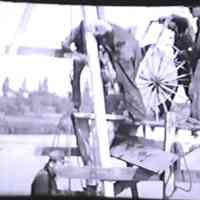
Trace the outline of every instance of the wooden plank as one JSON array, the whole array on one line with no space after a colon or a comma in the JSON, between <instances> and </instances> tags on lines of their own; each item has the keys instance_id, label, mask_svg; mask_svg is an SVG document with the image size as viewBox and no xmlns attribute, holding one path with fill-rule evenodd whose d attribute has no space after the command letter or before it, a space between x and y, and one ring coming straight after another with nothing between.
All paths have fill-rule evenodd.
<instances>
[{"instance_id":1,"label":"wooden plank","mask_svg":"<svg viewBox=\"0 0 200 200\"><path fill-rule=\"evenodd\" d=\"M200 129L200 124L196 124L188 122L181 123L177 122L174 124L175 128L179 129L190 130L199 131ZM147 120L149 119L138 122L134 122L135 125L139 125L155 127L164 127L165 125L165 124L164 120L155 121L153 120ZM126 119L123 115L110 114L106 114L106 119L109 121L114 121L118 122L122 121ZM79 118L94 119L94 114L92 113L74 113L75 117Z\"/></svg>"},{"instance_id":2,"label":"wooden plank","mask_svg":"<svg viewBox=\"0 0 200 200\"><path fill-rule=\"evenodd\" d=\"M95 156L100 162L102 167L110 167L111 165L111 161L110 157L109 146L108 129L105 114L105 107L103 87L101 76L100 65L98 55L97 43L94 37L88 28L86 28L84 37L85 37L87 55L88 57L88 65L90 69L91 75L92 89L93 93L94 105L95 121L96 129L95 129L97 136L97 141L98 145L97 149L99 155L95 155ZM89 20L93 20L97 19L96 7L88 6L82 6L83 16L83 20L85 27L90 27L91 21ZM105 196L114 196L114 189L112 184L108 183L104 183L104 190Z\"/></svg>"},{"instance_id":3,"label":"wooden plank","mask_svg":"<svg viewBox=\"0 0 200 200\"><path fill-rule=\"evenodd\" d=\"M116 145L111 148L111 155L119 159L133 164L157 173L161 173L165 170L176 161L178 157L175 154L163 151L161 148L162 148L162 143L140 137L132 136L134 137L129 137L125 139L120 139L119 142L116 142Z\"/></svg>"},{"instance_id":4,"label":"wooden plank","mask_svg":"<svg viewBox=\"0 0 200 200\"><path fill-rule=\"evenodd\" d=\"M52 120L52 118L49 118L49 120L47 116L44 120L44 118L37 119L37 117L35 116L22 116L18 117L12 116L4 116L4 118L5 122L9 124L9 126L14 127L20 127L23 123L23 126L27 127L31 125L36 126L38 125L38 123L42 125L40 126L56 126L58 122L60 117L59 115L53 119L55 119L56 120ZM139 123L137 122L133 124L137 125L141 125L145 126L147 125L153 127L164 127L164 120L158 121L145 120ZM192 125L191 123L187 123L190 125L184 124L177 124L176 122L175 127L178 129L192 130L196 131L200 130L200 126L198 125ZM125 120L125 117L121 115L110 114L106 114L106 118L108 121L112 121L117 123ZM95 114L93 113L74 113L74 115L76 118L83 119L93 119L95 118Z\"/></svg>"},{"instance_id":5,"label":"wooden plank","mask_svg":"<svg viewBox=\"0 0 200 200\"><path fill-rule=\"evenodd\" d=\"M164 151L169 152L172 144L175 140L175 136L176 128L175 123L176 125L176 117L174 112L167 112L165 116L165 120L164 137L164 145L163 147ZM165 170L162 177L163 183L163 197L165 200L166 196L166 191L167 183L166 183L170 173L169 167L168 170ZM174 189L173 187L172 190Z\"/></svg>"},{"instance_id":6,"label":"wooden plank","mask_svg":"<svg viewBox=\"0 0 200 200\"><path fill-rule=\"evenodd\" d=\"M54 57L57 51L61 50L59 49L54 49L46 48L36 47L20 46L19 48L18 46L17 54L20 55L24 55L28 56L33 55L40 55Z\"/></svg>"},{"instance_id":7,"label":"wooden plank","mask_svg":"<svg viewBox=\"0 0 200 200\"><path fill-rule=\"evenodd\" d=\"M21 126L22 122L25 126L26 122L28 127L29 125L29 123L36 125L40 122L42 126L50 125L48 126L55 126L60 117L59 114L56 118L55 116L55 120L48 120L47 116L46 119L36 119L36 115L34 118L34 116L30 117L31 116L26 117L26 116L17 117L17 118L13 116L4 116L4 120L8 122L10 126ZM146 125L154 127L164 127L164 122L163 120L157 121L147 120L145 120L141 122L136 122L133 124L137 125L141 125L146 126ZM200 130L200 126L198 125L192 125L191 123L183 124L177 124L176 122L175 126L177 129L196 130L196 131ZM125 117L122 115L110 114L106 114L106 119L109 121L117 122L121 122L125 120ZM95 118L95 114L93 113L76 113L75 111L74 115L76 118L83 119L93 119Z\"/></svg>"},{"instance_id":8,"label":"wooden plank","mask_svg":"<svg viewBox=\"0 0 200 200\"><path fill-rule=\"evenodd\" d=\"M152 172L146 170L140 169L139 171L137 167L129 167L123 168L115 167L109 168L93 167L89 167L83 166L85 167L67 166L57 167L56 169L56 174L59 176L67 178L80 179L97 179L107 181L130 181L135 180L133 181L150 180L159 180L158 175Z\"/></svg>"},{"instance_id":9,"label":"wooden plank","mask_svg":"<svg viewBox=\"0 0 200 200\"><path fill-rule=\"evenodd\" d=\"M129 148L128 150L126 145L121 146L119 147L114 149L111 153L112 156L141 167L160 174L161 173L167 169L176 161L177 157L177 156L171 153L165 152L159 149L149 147L141 148Z\"/></svg>"},{"instance_id":10,"label":"wooden plank","mask_svg":"<svg viewBox=\"0 0 200 200\"><path fill-rule=\"evenodd\" d=\"M73 113L76 118L89 119L95 119L95 114L93 113L84 113L81 112L77 113ZM125 120L125 117L121 115L107 114L105 115L107 120L114 121L120 121Z\"/></svg>"},{"instance_id":11,"label":"wooden plank","mask_svg":"<svg viewBox=\"0 0 200 200\"><path fill-rule=\"evenodd\" d=\"M75 147L39 147L41 148L37 148L36 151L37 156L38 154L44 156L48 156L51 151L56 150L60 150L64 152L66 156L69 155L69 151L70 152L70 156L79 156L81 155L79 149Z\"/></svg>"},{"instance_id":12,"label":"wooden plank","mask_svg":"<svg viewBox=\"0 0 200 200\"><path fill-rule=\"evenodd\" d=\"M34 55L39 55L53 57L60 57L64 59L76 59L77 57L79 58L81 54L77 52L70 52L66 53L62 52L62 49L58 49L39 47L22 46L19 46L17 52L18 55L27 55L25 56Z\"/></svg>"}]
</instances>

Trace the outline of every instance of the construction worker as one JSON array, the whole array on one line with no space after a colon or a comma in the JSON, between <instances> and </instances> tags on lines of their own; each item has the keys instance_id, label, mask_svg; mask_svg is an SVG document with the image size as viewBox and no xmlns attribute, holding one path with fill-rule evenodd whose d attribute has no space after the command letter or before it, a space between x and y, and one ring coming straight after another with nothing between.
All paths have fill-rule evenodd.
<instances>
[{"instance_id":1,"label":"construction worker","mask_svg":"<svg viewBox=\"0 0 200 200\"><path fill-rule=\"evenodd\" d=\"M178 50L179 52L177 56L177 61L180 62L186 61L182 68L178 68L178 75L182 75L185 74L186 76L182 78L178 79L178 83L182 85L185 91L185 93L189 98L189 85L191 81L191 75L192 71L191 62L192 49L194 42L194 37L195 37L193 28L192 27L187 18L177 15L173 14L167 17L160 17L158 21L159 21L160 24L164 24L165 20L169 19L167 27L175 33L174 46L179 49Z\"/></svg>"},{"instance_id":2,"label":"construction worker","mask_svg":"<svg viewBox=\"0 0 200 200\"><path fill-rule=\"evenodd\" d=\"M142 120L145 116L145 111L141 95L139 91L134 82L142 56L141 50L138 43L132 35L126 30L117 25L106 23L100 19L94 26L94 34L97 40L98 47L103 47L108 54L111 61L116 74L116 78L117 82L120 86L120 89L123 90L127 108L131 117L137 120ZM70 36L66 38L62 44L63 48L66 52L70 51L70 47L71 43L75 43L77 48L77 52L81 53L79 58L74 61L73 88L73 97L74 107L78 110L80 106L81 102L80 95L80 76L82 71L84 67L87 63L86 55L85 42L83 37L84 33L84 28L83 21L81 21L80 25L75 29L71 32ZM112 81L114 80L106 80L110 78L108 76L104 76L102 78L104 82ZM101 70L105 72L105 68ZM106 73L101 73L103 75ZM100 60L101 63L101 57Z\"/></svg>"},{"instance_id":3,"label":"construction worker","mask_svg":"<svg viewBox=\"0 0 200 200\"><path fill-rule=\"evenodd\" d=\"M94 25L92 30L97 42L99 53L101 72L104 89L107 112L121 114L126 113L133 120L142 121L145 117L145 109L141 95L135 83L135 79L142 56L141 50L137 42L131 33L117 25L111 24L101 20L98 20ZM74 43L80 56L74 62L74 70L72 83L73 89L73 100L75 109L79 110L81 104L80 91L80 78L82 70L87 64L85 40L84 39L84 33L85 29L83 21L81 21L80 25L71 32L70 36L66 38L62 45L65 52L70 51L70 45ZM82 120L77 119L76 126L76 130L78 145L79 146L83 161L85 165L93 165L94 161L91 155L91 150L89 142L90 129L89 125ZM109 91L105 90L110 83L115 83L117 82L119 90L119 94L113 94L109 96ZM130 131L130 127L128 128L123 125L120 125L124 127L123 132L125 134ZM94 184L88 182L86 187L96 189ZM116 105L116 107L108 110L109 104ZM112 65L105 65L106 61L108 58ZM123 104L125 105L125 110L121 109ZM115 100L118 103L114 103Z\"/></svg>"},{"instance_id":4,"label":"construction worker","mask_svg":"<svg viewBox=\"0 0 200 200\"><path fill-rule=\"evenodd\" d=\"M54 168L59 165L63 164L65 155L63 151L55 150L50 153L48 162L45 164L44 168L39 171L35 177L32 183L31 188L31 196L50 195L61 195L62 193L62 192L58 190L56 182L56 176Z\"/></svg>"}]
</instances>

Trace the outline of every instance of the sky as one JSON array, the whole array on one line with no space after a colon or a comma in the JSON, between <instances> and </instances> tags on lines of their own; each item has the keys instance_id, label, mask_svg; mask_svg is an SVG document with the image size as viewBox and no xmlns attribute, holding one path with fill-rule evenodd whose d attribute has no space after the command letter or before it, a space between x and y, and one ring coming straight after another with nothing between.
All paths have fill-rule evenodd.
<instances>
[{"instance_id":1,"label":"sky","mask_svg":"<svg viewBox=\"0 0 200 200\"><path fill-rule=\"evenodd\" d=\"M17 29L21 21L25 7L27 7L27 3L1 2L0 0L0 22L1 26L0 37L0 86L5 76L10 76L12 80L11 83L16 90L22 82L25 76L27 79L27 86L30 90L34 90L38 88L38 81L42 80L45 74L50 78L49 82L53 91L62 95L66 94L66 90L70 90L70 84L66 82L66 78L69 83L69 72L71 69L71 61L66 59L45 57L46 56L27 56L5 55L4 53L6 45L15 44L12 46L24 46L50 48L61 48L61 43L70 32L70 30L78 25L82 17L80 6L76 6L44 4L29 4L31 12L27 18L27 23L24 27L24 33L17 35ZM115 7L105 6L104 11L105 19L113 23L115 23L125 28L133 27L135 31L135 36L139 41L141 46L154 41L162 28L162 26L154 23L148 34L144 36L144 32L150 20L157 19L161 16L166 16L173 13L188 17L195 29L194 22L187 8L181 7L150 7ZM161 41L165 43L169 43L173 41L165 38L173 38L173 32L168 31ZM88 7L87 16L94 16L95 7ZM95 17L91 17L90 20L94 20Z\"/></svg>"}]
</instances>

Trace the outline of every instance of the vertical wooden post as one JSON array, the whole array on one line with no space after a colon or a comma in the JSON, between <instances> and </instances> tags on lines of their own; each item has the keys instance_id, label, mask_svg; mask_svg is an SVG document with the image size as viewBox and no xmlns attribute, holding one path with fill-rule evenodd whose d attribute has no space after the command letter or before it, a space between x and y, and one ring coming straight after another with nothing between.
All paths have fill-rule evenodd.
<instances>
[{"instance_id":1,"label":"vertical wooden post","mask_svg":"<svg viewBox=\"0 0 200 200\"><path fill-rule=\"evenodd\" d=\"M165 119L164 136L164 141L163 145L164 147L164 151L169 152L170 152L170 149L172 144L175 140L175 134L176 128L175 124L176 122L175 113L173 112L168 112L167 114L166 112ZM169 173L169 171L165 171L162 178L163 180L163 199L166 199L166 185L167 187L166 183Z\"/></svg>"},{"instance_id":2,"label":"vertical wooden post","mask_svg":"<svg viewBox=\"0 0 200 200\"><path fill-rule=\"evenodd\" d=\"M90 31L86 30L85 32L86 48L88 56L88 63L91 73L92 86L94 102L95 123L96 123L97 139L99 146L99 154L100 162L102 167L111 167L111 162L109 146L108 132L106 118L104 96L102 81L101 77L100 66L98 56L98 51L96 41L94 37ZM97 14L95 17L96 11L96 7L84 6L83 8L82 6L84 17L84 21L87 28L88 23L89 25L91 20L97 19ZM104 185L104 191L106 196L111 196L111 198L114 194L113 188L113 184L105 182Z\"/></svg>"}]
</instances>

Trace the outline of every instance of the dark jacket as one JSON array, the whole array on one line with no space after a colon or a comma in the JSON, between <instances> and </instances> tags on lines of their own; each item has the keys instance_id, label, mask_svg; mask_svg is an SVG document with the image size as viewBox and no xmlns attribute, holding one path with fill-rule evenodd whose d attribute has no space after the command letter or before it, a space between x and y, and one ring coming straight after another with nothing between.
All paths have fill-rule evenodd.
<instances>
[{"instance_id":1,"label":"dark jacket","mask_svg":"<svg viewBox=\"0 0 200 200\"><path fill-rule=\"evenodd\" d=\"M116 78L124 95L124 99L126 108L130 113L132 117L138 120L143 120L145 116L145 110L143 102L142 97L135 83L135 79L142 56L141 50L138 43L132 35L126 30L116 25L112 24L113 30L111 33L105 34L105 36L96 37L98 45L99 46L100 44L105 47L106 50L110 57L110 59L116 72ZM80 85L80 76L85 64L78 61L74 61L74 69L72 87L73 85L73 99L74 105L78 110L81 104ZM76 31L73 31L71 42L74 41L80 52L85 52L85 47L79 44L84 44L83 37L80 37L81 31L84 28L77 28ZM80 27L84 26L81 22ZM121 49L119 46L122 44ZM77 40L81 38L81 41Z\"/></svg>"},{"instance_id":2,"label":"dark jacket","mask_svg":"<svg viewBox=\"0 0 200 200\"><path fill-rule=\"evenodd\" d=\"M50 168L48 164L44 167L44 168L39 171L33 181L31 187L31 196L44 195L54 195L58 192L57 185L55 179L55 174L51 168Z\"/></svg>"}]
</instances>

